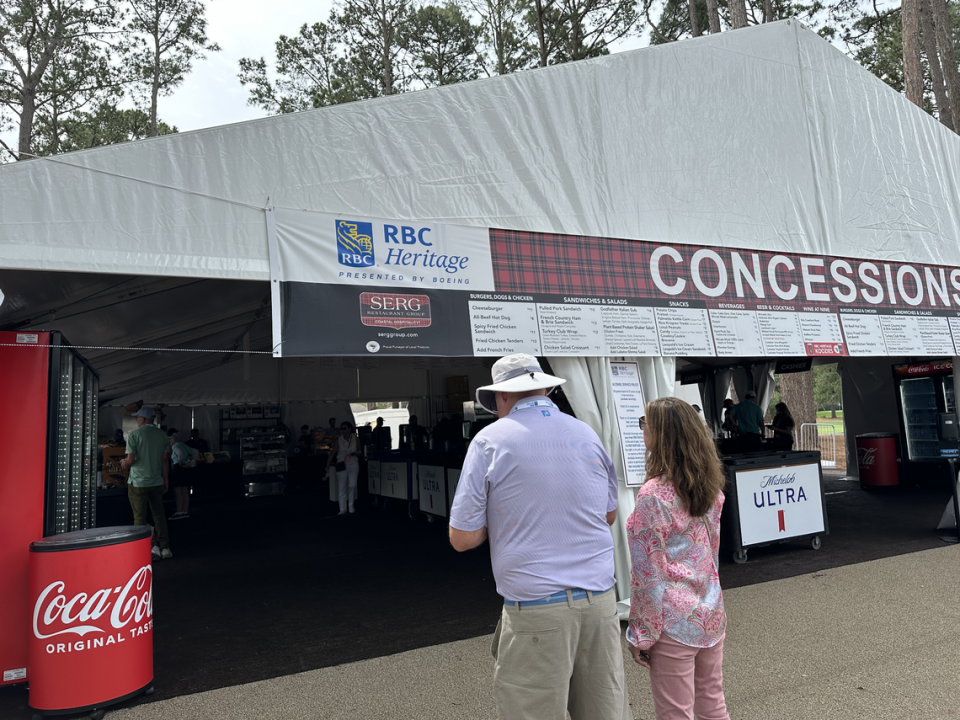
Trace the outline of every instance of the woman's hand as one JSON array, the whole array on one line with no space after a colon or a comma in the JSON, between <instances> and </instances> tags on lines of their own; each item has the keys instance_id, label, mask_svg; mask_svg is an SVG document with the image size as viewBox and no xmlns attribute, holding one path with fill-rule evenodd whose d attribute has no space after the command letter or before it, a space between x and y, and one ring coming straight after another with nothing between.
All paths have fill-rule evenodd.
<instances>
[{"instance_id":1,"label":"woman's hand","mask_svg":"<svg viewBox=\"0 0 960 720\"><path fill-rule=\"evenodd\" d=\"M641 649L633 645L628 643L630 653L636 663L650 670L651 664L649 652Z\"/></svg>"}]
</instances>

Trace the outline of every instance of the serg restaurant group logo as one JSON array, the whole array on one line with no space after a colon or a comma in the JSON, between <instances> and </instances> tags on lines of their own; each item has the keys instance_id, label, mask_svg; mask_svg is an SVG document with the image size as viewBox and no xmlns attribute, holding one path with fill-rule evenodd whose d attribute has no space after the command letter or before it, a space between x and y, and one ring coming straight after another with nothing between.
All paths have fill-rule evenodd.
<instances>
[{"instance_id":1,"label":"serg restaurant group logo","mask_svg":"<svg viewBox=\"0 0 960 720\"><path fill-rule=\"evenodd\" d=\"M337 252L339 264L351 267L373 267L375 263L372 223L346 220L336 220Z\"/></svg>"}]
</instances>

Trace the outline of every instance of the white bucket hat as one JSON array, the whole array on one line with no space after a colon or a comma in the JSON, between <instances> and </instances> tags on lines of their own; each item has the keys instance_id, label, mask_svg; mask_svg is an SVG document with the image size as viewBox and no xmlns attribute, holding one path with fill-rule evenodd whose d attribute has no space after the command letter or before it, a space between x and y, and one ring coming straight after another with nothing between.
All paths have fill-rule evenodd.
<instances>
[{"instance_id":1,"label":"white bucket hat","mask_svg":"<svg viewBox=\"0 0 960 720\"><path fill-rule=\"evenodd\" d=\"M493 384L476 389L476 400L485 410L498 415L495 392L521 392L541 389L554 388L566 382L565 380L543 372L536 358L532 355L520 353L501 358L492 367Z\"/></svg>"}]
</instances>

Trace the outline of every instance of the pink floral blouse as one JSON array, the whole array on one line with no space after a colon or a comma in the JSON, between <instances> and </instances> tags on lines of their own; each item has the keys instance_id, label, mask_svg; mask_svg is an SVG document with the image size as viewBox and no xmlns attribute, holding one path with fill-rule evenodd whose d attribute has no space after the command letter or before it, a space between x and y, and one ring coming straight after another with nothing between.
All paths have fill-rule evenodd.
<instances>
[{"instance_id":1,"label":"pink floral blouse","mask_svg":"<svg viewBox=\"0 0 960 720\"><path fill-rule=\"evenodd\" d=\"M715 646L725 635L726 619L718 572L720 518L724 497L723 492L704 518L691 518L671 484L662 477L649 478L639 490L635 507L626 524L631 556L631 606L628 637L640 649L647 650L665 633L674 640L690 647L705 648Z\"/></svg>"}]
</instances>

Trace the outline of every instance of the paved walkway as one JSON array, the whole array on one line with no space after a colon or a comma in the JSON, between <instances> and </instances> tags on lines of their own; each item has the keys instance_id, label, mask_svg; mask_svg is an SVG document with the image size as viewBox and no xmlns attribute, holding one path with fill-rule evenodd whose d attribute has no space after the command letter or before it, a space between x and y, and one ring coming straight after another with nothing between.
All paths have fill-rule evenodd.
<instances>
[{"instance_id":1,"label":"paved walkway","mask_svg":"<svg viewBox=\"0 0 960 720\"><path fill-rule=\"evenodd\" d=\"M875 720L879 718L960 718L960 545L939 548L726 591L729 621L725 668L727 700L733 720ZM333 719L339 720L414 719L491 720L494 716L489 635L335 667L161 701L110 713L115 720L157 720L180 716L192 720ZM645 670L630 663L627 673L635 716L640 720L654 720Z\"/></svg>"}]
</instances>

